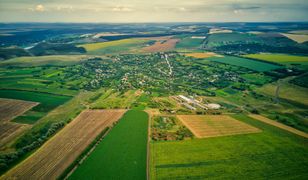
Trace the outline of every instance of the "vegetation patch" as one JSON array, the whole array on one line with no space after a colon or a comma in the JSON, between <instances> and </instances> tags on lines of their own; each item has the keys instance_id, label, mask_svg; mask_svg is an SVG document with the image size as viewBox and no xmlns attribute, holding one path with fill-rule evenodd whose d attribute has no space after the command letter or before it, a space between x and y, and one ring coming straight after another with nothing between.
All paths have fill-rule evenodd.
<instances>
[{"instance_id":1,"label":"vegetation patch","mask_svg":"<svg viewBox=\"0 0 308 180\"><path fill-rule=\"evenodd\" d=\"M153 118L152 116L151 135L151 139L154 141L163 141L191 139L194 135L184 126L181 123L175 116L154 116Z\"/></svg>"},{"instance_id":2,"label":"vegetation patch","mask_svg":"<svg viewBox=\"0 0 308 180\"><path fill-rule=\"evenodd\" d=\"M308 62L308 57L306 56L293 55L283 54L248 54L243 56L245 57L262 60L271 62L280 63L299 63Z\"/></svg>"},{"instance_id":3,"label":"vegetation patch","mask_svg":"<svg viewBox=\"0 0 308 180\"><path fill-rule=\"evenodd\" d=\"M276 65L262 62L252 60L243 58L234 57L228 56L224 56L226 57L215 57L207 58L208 60L216 62L228 64L242 67L256 71L260 72L269 71L281 68L281 67Z\"/></svg>"},{"instance_id":4,"label":"vegetation patch","mask_svg":"<svg viewBox=\"0 0 308 180\"><path fill-rule=\"evenodd\" d=\"M297 178L305 178L308 174L306 170L308 161L307 157L308 155L307 139L294 135L270 125L265 124L243 115L233 115L234 118L262 130L261 133L200 139L195 139L182 141L162 142L151 142L151 180L172 178L181 179L209 179L213 178L218 179L247 179L247 177L254 179L279 179L284 178L288 179Z\"/></svg>"},{"instance_id":5,"label":"vegetation patch","mask_svg":"<svg viewBox=\"0 0 308 180\"><path fill-rule=\"evenodd\" d=\"M95 179L127 179L142 180L146 179L147 142L148 116L146 112L135 110L131 110L126 112L117 125L108 133L104 139L95 149L90 155L74 172L68 179L82 179L86 178Z\"/></svg>"},{"instance_id":6,"label":"vegetation patch","mask_svg":"<svg viewBox=\"0 0 308 180\"><path fill-rule=\"evenodd\" d=\"M107 127L111 126L124 114L125 110L86 110L79 115L75 120L70 123L62 130L56 135L44 144L44 146L36 151L32 156L28 158L13 169L4 174L4 179L8 179L21 177L26 178L33 178L37 179L41 178L45 179L48 178L55 179L63 173L63 172L103 130Z\"/></svg>"}]
</instances>

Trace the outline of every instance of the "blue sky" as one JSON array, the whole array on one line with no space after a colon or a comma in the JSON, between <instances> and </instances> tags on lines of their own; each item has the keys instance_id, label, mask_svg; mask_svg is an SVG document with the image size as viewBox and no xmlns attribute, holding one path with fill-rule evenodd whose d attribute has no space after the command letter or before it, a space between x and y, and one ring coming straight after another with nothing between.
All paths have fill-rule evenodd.
<instances>
[{"instance_id":1,"label":"blue sky","mask_svg":"<svg viewBox=\"0 0 308 180\"><path fill-rule=\"evenodd\" d=\"M291 21L308 21L308 0L217 0L0 0L0 22L246 22Z\"/></svg>"}]
</instances>

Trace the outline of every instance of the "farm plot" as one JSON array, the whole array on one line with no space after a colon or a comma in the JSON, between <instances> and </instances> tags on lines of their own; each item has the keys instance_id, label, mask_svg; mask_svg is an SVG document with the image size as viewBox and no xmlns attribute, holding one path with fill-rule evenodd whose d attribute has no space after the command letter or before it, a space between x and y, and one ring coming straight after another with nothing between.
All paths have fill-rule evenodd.
<instances>
[{"instance_id":1,"label":"farm plot","mask_svg":"<svg viewBox=\"0 0 308 180\"><path fill-rule=\"evenodd\" d=\"M0 122L13 120L13 118L18 116L22 114L35 106L39 104L40 103L35 102L25 101L20 100L8 99L0 98Z\"/></svg>"},{"instance_id":2,"label":"farm plot","mask_svg":"<svg viewBox=\"0 0 308 180\"><path fill-rule=\"evenodd\" d=\"M116 126L108 133L104 139L94 150L90 155L74 172L68 179L119 179L146 180L147 149L148 129L148 116L146 112L135 110L130 110L124 115Z\"/></svg>"},{"instance_id":3,"label":"farm plot","mask_svg":"<svg viewBox=\"0 0 308 180\"><path fill-rule=\"evenodd\" d=\"M185 56L197 58L202 58L217 57L222 57L222 56L212 52L205 52L201 53L189 53L185 54Z\"/></svg>"},{"instance_id":4,"label":"farm plot","mask_svg":"<svg viewBox=\"0 0 308 180\"><path fill-rule=\"evenodd\" d=\"M101 54L123 53L128 53L126 52L134 51L139 48L143 47L145 44L149 42L149 40L133 38L131 39L125 39L113 41L97 43L93 43L80 45L80 47L83 47L87 50L88 54L92 54L96 55Z\"/></svg>"},{"instance_id":5,"label":"farm plot","mask_svg":"<svg viewBox=\"0 0 308 180\"><path fill-rule=\"evenodd\" d=\"M23 101L22 100L6 99L0 98L0 145L1 149L4 148L5 144L18 135L23 132L27 129L31 127L31 126L19 124L11 122L9 121L16 117L21 115L38 104L37 102Z\"/></svg>"},{"instance_id":6,"label":"farm plot","mask_svg":"<svg viewBox=\"0 0 308 180\"><path fill-rule=\"evenodd\" d=\"M281 33L282 35L298 43L303 43L308 41L308 35L300 34L293 34L285 33Z\"/></svg>"},{"instance_id":7,"label":"farm plot","mask_svg":"<svg viewBox=\"0 0 308 180\"><path fill-rule=\"evenodd\" d=\"M120 118L124 114L125 110L85 110L74 120L47 142L38 150L28 158L5 174L0 178L5 179L56 179L83 151L105 128L110 126Z\"/></svg>"},{"instance_id":8,"label":"farm plot","mask_svg":"<svg viewBox=\"0 0 308 180\"><path fill-rule=\"evenodd\" d=\"M39 102L39 104L28 111L21 116L19 116L12 121L17 122L29 124L33 124L34 123L53 109L64 103L70 99L72 98L69 96L56 95L52 94L36 92L27 91L9 90L4 90L0 89L0 98L9 98L22 100L27 101Z\"/></svg>"},{"instance_id":9,"label":"farm plot","mask_svg":"<svg viewBox=\"0 0 308 180\"><path fill-rule=\"evenodd\" d=\"M88 59L88 56L84 55L51 55L49 56L44 56L32 57L34 56L28 57L19 57L10 59L5 61L1 61L0 64L2 66L8 66L27 67L46 66L65 66L77 64Z\"/></svg>"},{"instance_id":10,"label":"farm plot","mask_svg":"<svg viewBox=\"0 0 308 180\"><path fill-rule=\"evenodd\" d=\"M194 135L199 138L215 137L220 136L224 136L240 134L244 134L261 132L262 131L257 128L253 127L247 124L237 120L229 116L223 115L208 115L204 116L198 115L179 115L177 116L184 125L187 126Z\"/></svg>"},{"instance_id":11,"label":"farm plot","mask_svg":"<svg viewBox=\"0 0 308 180\"><path fill-rule=\"evenodd\" d=\"M4 123L0 123L0 150L4 149L6 148L6 144L10 142L13 139L28 129L32 127L31 125L21 124L10 122L6 122Z\"/></svg>"},{"instance_id":12,"label":"farm plot","mask_svg":"<svg viewBox=\"0 0 308 180\"><path fill-rule=\"evenodd\" d=\"M152 46L145 47L141 50L144 52L160 52L169 51L173 49L174 49L175 45L181 40L178 39L167 39L169 40L160 41L156 41L155 44L151 45Z\"/></svg>"},{"instance_id":13,"label":"farm plot","mask_svg":"<svg viewBox=\"0 0 308 180\"><path fill-rule=\"evenodd\" d=\"M293 55L283 54L247 54L249 55L244 55L244 57L252 58L260 60L272 62L284 64L293 63L308 63L308 57L306 56Z\"/></svg>"},{"instance_id":14,"label":"farm plot","mask_svg":"<svg viewBox=\"0 0 308 180\"><path fill-rule=\"evenodd\" d=\"M305 179L308 175L307 169L308 167L308 152L307 139L289 133L285 131L243 115L232 115L233 118L263 130L261 133L256 133L243 135L196 139L180 141L171 141L163 142L151 141L151 165L150 172L152 180L167 179Z\"/></svg>"},{"instance_id":15,"label":"farm plot","mask_svg":"<svg viewBox=\"0 0 308 180\"><path fill-rule=\"evenodd\" d=\"M216 62L233 65L246 68L249 69L260 72L269 71L281 68L281 67L277 65L271 64L265 62L261 62L243 58L234 57L228 56L224 56L226 57L211 57L206 59L209 60Z\"/></svg>"}]
</instances>

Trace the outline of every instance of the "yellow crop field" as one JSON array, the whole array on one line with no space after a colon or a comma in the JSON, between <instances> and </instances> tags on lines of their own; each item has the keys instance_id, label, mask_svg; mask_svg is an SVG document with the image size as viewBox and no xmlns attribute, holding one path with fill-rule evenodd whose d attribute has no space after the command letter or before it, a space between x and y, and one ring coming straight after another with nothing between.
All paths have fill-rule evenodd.
<instances>
[{"instance_id":1,"label":"yellow crop field","mask_svg":"<svg viewBox=\"0 0 308 180\"><path fill-rule=\"evenodd\" d=\"M132 44L140 43L145 42L145 40L139 39L125 39L121 40L111 41L106 42L94 43L84 44L79 46L79 47L83 47L88 51L93 51L108 47L113 46L125 45Z\"/></svg>"},{"instance_id":2,"label":"yellow crop field","mask_svg":"<svg viewBox=\"0 0 308 180\"><path fill-rule=\"evenodd\" d=\"M261 132L261 130L245 123L237 120L229 116L223 115L177 115L178 119L198 138L206 138L211 137L224 136L240 134L245 134Z\"/></svg>"}]
</instances>

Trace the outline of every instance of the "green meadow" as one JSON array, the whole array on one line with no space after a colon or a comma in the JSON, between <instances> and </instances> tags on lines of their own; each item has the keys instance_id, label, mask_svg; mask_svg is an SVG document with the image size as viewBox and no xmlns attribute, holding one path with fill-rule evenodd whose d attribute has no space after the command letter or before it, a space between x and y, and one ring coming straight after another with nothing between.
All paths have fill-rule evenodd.
<instances>
[{"instance_id":1,"label":"green meadow","mask_svg":"<svg viewBox=\"0 0 308 180\"><path fill-rule=\"evenodd\" d=\"M74 172L68 179L119 179L142 180L146 179L147 149L148 116L146 112L135 110L130 110L124 114L124 115L119 121L117 125L115 125L109 133L95 149L90 155Z\"/></svg>"},{"instance_id":2,"label":"green meadow","mask_svg":"<svg viewBox=\"0 0 308 180\"><path fill-rule=\"evenodd\" d=\"M234 115L235 118L252 125L262 130L261 133L210 138L168 142L151 142L151 167L150 172L152 180L161 179L305 179L308 175L307 169L308 167L308 140L289 133L285 131L258 121L243 115Z\"/></svg>"}]
</instances>

